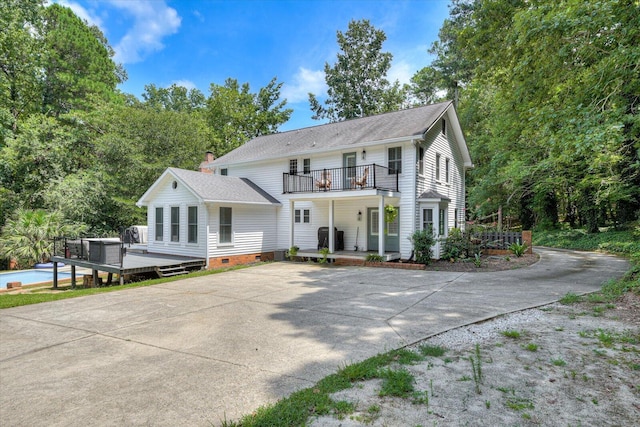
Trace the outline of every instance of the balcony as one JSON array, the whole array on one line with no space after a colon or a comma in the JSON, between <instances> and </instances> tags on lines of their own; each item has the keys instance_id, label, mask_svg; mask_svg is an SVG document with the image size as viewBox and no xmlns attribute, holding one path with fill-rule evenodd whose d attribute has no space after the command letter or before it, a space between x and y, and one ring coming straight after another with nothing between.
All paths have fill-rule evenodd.
<instances>
[{"instance_id":1,"label":"balcony","mask_svg":"<svg viewBox=\"0 0 640 427\"><path fill-rule=\"evenodd\" d=\"M305 174L299 174L283 173L283 193L317 193L341 191L354 191L370 189L375 189L398 192L398 174L386 167L374 164L356 166L336 168L330 168L318 170L312 170Z\"/></svg>"}]
</instances>

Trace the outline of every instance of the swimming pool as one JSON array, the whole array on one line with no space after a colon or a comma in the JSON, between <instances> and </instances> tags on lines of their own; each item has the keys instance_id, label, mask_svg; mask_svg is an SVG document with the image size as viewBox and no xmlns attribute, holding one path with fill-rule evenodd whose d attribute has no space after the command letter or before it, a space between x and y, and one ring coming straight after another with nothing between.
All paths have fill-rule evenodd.
<instances>
[{"instance_id":1,"label":"swimming pool","mask_svg":"<svg viewBox=\"0 0 640 427\"><path fill-rule=\"evenodd\" d=\"M44 282L44 283L53 281L53 270L44 270L25 270L7 273L0 273L0 289L6 289L8 282L21 282L23 286L25 285ZM58 271L58 280L69 278L71 277L71 273L67 272L62 272Z\"/></svg>"}]
</instances>

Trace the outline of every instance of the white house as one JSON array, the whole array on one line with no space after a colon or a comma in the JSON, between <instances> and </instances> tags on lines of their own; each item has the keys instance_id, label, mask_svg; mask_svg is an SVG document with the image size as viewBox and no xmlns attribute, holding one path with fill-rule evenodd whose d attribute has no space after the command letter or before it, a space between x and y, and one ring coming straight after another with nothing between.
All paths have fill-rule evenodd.
<instances>
[{"instance_id":1,"label":"white house","mask_svg":"<svg viewBox=\"0 0 640 427\"><path fill-rule=\"evenodd\" d=\"M409 237L417 230L428 228L441 237L446 237L451 227L465 227L465 170L473 167L452 101L258 137L218 159L210 158L201 165L200 172L168 168L140 199L138 205L148 207L149 252L205 257L209 267L225 264L234 264L273 257L274 251L297 246L304 252L317 252L318 247L327 246L332 254L352 252L375 252L387 259L408 258L413 250ZM386 206L393 206L399 212L394 221L387 224L383 213ZM339 233L318 233L321 226ZM436 245L433 252L438 256L441 249Z\"/></svg>"}]
</instances>

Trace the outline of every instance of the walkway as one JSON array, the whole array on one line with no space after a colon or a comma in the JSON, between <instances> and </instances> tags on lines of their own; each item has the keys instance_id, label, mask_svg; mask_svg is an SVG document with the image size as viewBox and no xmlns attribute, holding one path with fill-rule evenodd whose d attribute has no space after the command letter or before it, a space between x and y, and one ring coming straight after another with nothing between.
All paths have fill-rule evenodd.
<instances>
[{"instance_id":1,"label":"walkway","mask_svg":"<svg viewBox=\"0 0 640 427\"><path fill-rule=\"evenodd\" d=\"M3 426L110 425L218 425L226 418L230 420L316 382L345 363L357 361L449 329L502 314L556 301L568 292L583 293L598 290L605 280L622 275L629 265L625 260L599 254L540 249L541 262L525 269L495 273L449 273L351 267L320 267L304 263L278 263L158 285L10 309L0 310L0 416Z\"/></svg>"}]
</instances>

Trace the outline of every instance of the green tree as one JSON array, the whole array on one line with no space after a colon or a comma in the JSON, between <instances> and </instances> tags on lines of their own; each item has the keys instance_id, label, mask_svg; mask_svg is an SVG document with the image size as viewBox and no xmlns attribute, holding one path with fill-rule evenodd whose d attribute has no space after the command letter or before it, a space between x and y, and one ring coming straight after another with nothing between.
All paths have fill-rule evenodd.
<instances>
[{"instance_id":1,"label":"green tree","mask_svg":"<svg viewBox=\"0 0 640 427\"><path fill-rule=\"evenodd\" d=\"M256 93L252 93L248 82L240 85L236 79L228 78L223 86L212 84L210 88L211 93L207 101L207 120L213 136L215 155L220 156L234 149L255 137L276 132L279 126L284 123L290 118L292 110L285 108L286 100L280 101L280 92L282 84L274 77L267 86L262 88Z\"/></svg>"},{"instance_id":2,"label":"green tree","mask_svg":"<svg viewBox=\"0 0 640 427\"><path fill-rule=\"evenodd\" d=\"M57 115L76 109L88 108L93 102L92 96L107 100L114 96L117 84L126 80L126 74L122 66L114 63L112 59L114 52L100 30L95 26L89 26L78 17L68 8L55 3L45 9L43 34L44 50L44 70L43 111Z\"/></svg>"},{"instance_id":3,"label":"green tree","mask_svg":"<svg viewBox=\"0 0 640 427\"><path fill-rule=\"evenodd\" d=\"M42 43L41 39L43 0L3 0L0 5L0 107L6 108L10 115L0 114L0 134L0 147L6 130L10 129L15 133L18 125L18 119L25 115L38 110L41 104L41 90L40 83L42 76Z\"/></svg>"},{"instance_id":4,"label":"green tree","mask_svg":"<svg viewBox=\"0 0 640 427\"><path fill-rule=\"evenodd\" d=\"M314 94L309 93L309 100L314 119L328 119L332 122L367 116L399 109L405 100L405 93L398 81L392 84L385 78L391 65L392 53L382 51L382 45L386 38L385 33L372 26L368 20L361 21L351 21L346 32L337 31L337 40L340 51L337 55L337 62L332 66L325 62L325 80L328 86L327 97L323 106Z\"/></svg>"},{"instance_id":5,"label":"green tree","mask_svg":"<svg viewBox=\"0 0 640 427\"><path fill-rule=\"evenodd\" d=\"M181 112L190 112L202 110L206 107L206 98L203 93L196 89L188 89L180 85L173 84L168 88L158 88L155 84L145 85L145 91L142 95L144 102L144 106L150 108L157 110L167 110Z\"/></svg>"},{"instance_id":6,"label":"green tree","mask_svg":"<svg viewBox=\"0 0 640 427\"><path fill-rule=\"evenodd\" d=\"M63 217L60 213L56 212L49 213L43 210L31 210L19 209L5 224L0 235L0 248L2 252L6 256L17 260L19 266L26 267L36 263L48 261L53 251L53 238L64 235L71 236L82 232L83 228L76 225L65 224Z\"/></svg>"}]
</instances>

